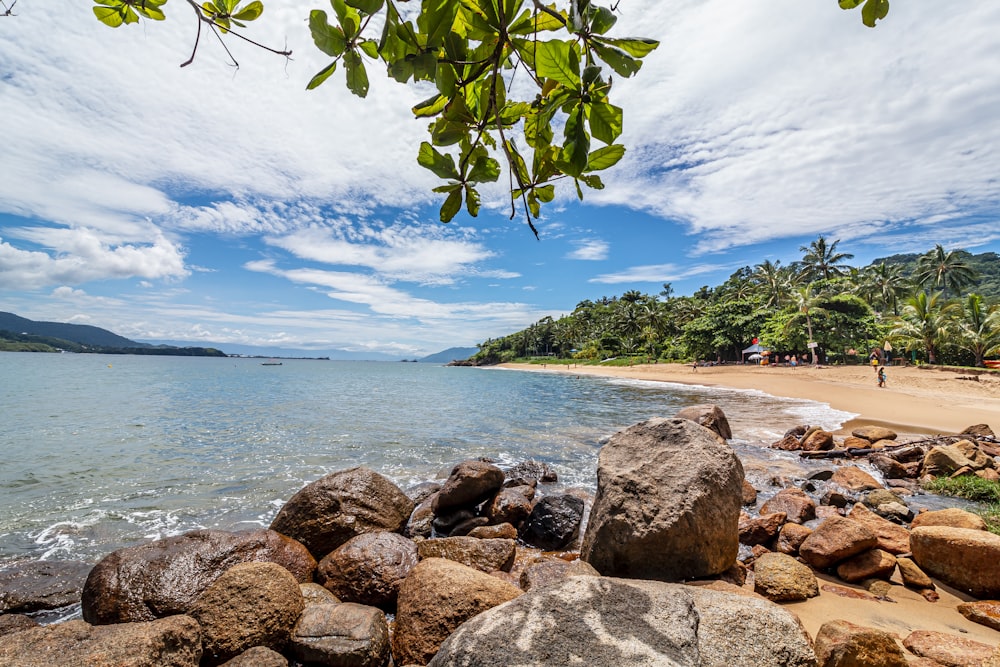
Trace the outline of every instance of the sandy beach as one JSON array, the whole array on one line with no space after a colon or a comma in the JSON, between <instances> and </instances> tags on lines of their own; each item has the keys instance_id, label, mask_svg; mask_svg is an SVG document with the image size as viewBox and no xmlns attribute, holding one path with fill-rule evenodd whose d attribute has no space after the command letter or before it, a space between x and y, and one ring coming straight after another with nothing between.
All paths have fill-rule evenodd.
<instances>
[{"instance_id":1,"label":"sandy beach","mask_svg":"<svg viewBox=\"0 0 1000 667\"><path fill-rule=\"evenodd\" d=\"M957 433L974 424L987 424L1000 431L1000 373L973 375L959 371L916 367L888 367L886 388L878 388L873 368L865 366L774 367L751 365L728 365L694 368L680 364L648 364L626 367L562 365L503 364L506 368L544 372L558 372L670 382L685 384L759 390L775 396L807 399L829 404L833 408L859 415L842 427L845 433L862 424L881 424L905 434L944 434ZM962 379L975 376L978 380Z\"/></svg>"}]
</instances>

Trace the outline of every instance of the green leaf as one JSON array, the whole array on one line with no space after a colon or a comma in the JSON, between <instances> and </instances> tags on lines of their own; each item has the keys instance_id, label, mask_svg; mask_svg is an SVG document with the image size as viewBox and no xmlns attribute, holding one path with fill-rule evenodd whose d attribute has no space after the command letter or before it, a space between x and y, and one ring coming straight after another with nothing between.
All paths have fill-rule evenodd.
<instances>
[{"instance_id":1,"label":"green leaf","mask_svg":"<svg viewBox=\"0 0 1000 667\"><path fill-rule=\"evenodd\" d=\"M426 45L431 48L439 45L451 30L460 4L452 0L423 0L421 7L421 13L417 20L417 25L426 36Z\"/></svg>"},{"instance_id":2,"label":"green leaf","mask_svg":"<svg viewBox=\"0 0 1000 667\"><path fill-rule=\"evenodd\" d=\"M480 196L477 190L473 187L469 185L465 185L465 194L466 208L469 214L473 217L477 217L480 209Z\"/></svg>"},{"instance_id":3,"label":"green leaf","mask_svg":"<svg viewBox=\"0 0 1000 667\"><path fill-rule=\"evenodd\" d=\"M590 153L586 169L588 171L600 171L611 167L618 163L625 153L625 147L618 144L603 147Z\"/></svg>"},{"instance_id":4,"label":"green leaf","mask_svg":"<svg viewBox=\"0 0 1000 667\"><path fill-rule=\"evenodd\" d=\"M378 44L373 40L365 40L358 44L362 51L371 58L376 59L379 57Z\"/></svg>"},{"instance_id":5,"label":"green leaf","mask_svg":"<svg viewBox=\"0 0 1000 667\"><path fill-rule=\"evenodd\" d=\"M539 201L547 203L553 201L555 194L555 189L554 185L550 184L534 188L534 192Z\"/></svg>"},{"instance_id":6,"label":"green leaf","mask_svg":"<svg viewBox=\"0 0 1000 667\"><path fill-rule=\"evenodd\" d=\"M590 129L593 137L609 145L613 143L621 134L623 127L623 112L621 108L608 103L595 102L590 105Z\"/></svg>"},{"instance_id":7,"label":"green leaf","mask_svg":"<svg viewBox=\"0 0 1000 667\"><path fill-rule=\"evenodd\" d=\"M316 74L310 81L307 86L307 90L312 90L320 85L333 74L337 66L337 61L333 61L333 62Z\"/></svg>"},{"instance_id":8,"label":"green leaf","mask_svg":"<svg viewBox=\"0 0 1000 667\"><path fill-rule=\"evenodd\" d=\"M461 208L462 200L462 189L456 189L449 194L440 210L440 218L441 222L446 223L451 221Z\"/></svg>"},{"instance_id":9,"label":"green leaf","mask_svg":"<svg viewBox=\"0 0 1000 667\"><path fill-rule=\"evenodd\" d=\"M124 21L123 14L117 9L109 7L96 6L92 8L95 15L99 21L110 27L116 28L122 25Z\"/></svg>"},{"instance_id":10,"label":"green leaf","mask_svg":"<svg viewBox=\"0 0 1000 667\"><path fill-rule=\"evenodd\" d=\"M482 156L477 159L465 180L475 182L496 182L501 172L500 163L495 159L488 156Z\"/></svg>"},{"instance_id":11,"label":"green leaf","mask_svg":"<svg viewBox=\"0 0 1000 667\"><path fill-rule=\"evenodd\" d=\"M592 8L592 15L590 31L594 34L603 35L617 22L617 18L613 12L607 7L600 6L596 8Z\"/></svg>"},{"instance_id":12,"label":"green leaf","mask_svg":"<svg viewBox=\"0 0 1000 667\"><path fill-rule=\"evenodd\" d=\"M147 0L144 4L142 3L134 5L134 9L140 14L148 19L157 20L165 20L165 16L160 8L163 3L161 2L154 2Z\"/></svg>"},{"instance_id":13,"label":"green leaf","mask_svg":"<svg viewBox=\"0 0 1000 667\"><path fill-rule=\"evenodd\" d=\"M598 41L612 46L622 50L634 57L639 58L643 58L654 50L659 46L659 42L651 39L637 38L600 38Z\"/></svg>"},{"instance_id":14,"label":"green leaf","mask_svg":"<svg viewBox=\"0 0 1000 667\"><path fill-rule=\"evenodd\" d=\"M564 22L546 12L525 10L516 20L512 22L507 32L513 35L527 35L545 31L555 31L560 30L564 27ZM565 19L565 12L558 10L554 4L546 6L550 9L560 15Z\"/></svg>"},{"instance_id":15,"label":"green leaf","mask_svg":"<svg viewBox=\"0 0 1000 667\"><path fill-rule=\"evenodd\" d=\"M328 22L326 11L320 10L311 10L310 15L309 26L315 44L322 52L330 56L337 57L342 55L346 47L346 41L343 31L338 27L331 26Z\"/></svg>"},{"instance_id":16,"label":"green leaf","mask_svg":"<svg viewBox=\"0 0 1000 667\"><path fill-rule=\"evenodd\" d=\"M252 21L260 17L263 12L264 8L263 4L259 0L255 0L238 12L232 18L243 21Z\"/></svg>"},{"instance_id":17,"label":"green leaf","mask_svg":"<svg viewBox=\"0 0 1000 667\"><path fill-rule=\"evenodd\" d=\"M441 146L453 145L468 137L470 129L469 125L464 122L454 120L447 118L440 118L434 124L431 129L431 134L434 145Z\"/></svg>"},{"instance_id":18,"label":"green leaf","mask_svg":"<svg viewBox=\"0 0 1000 667\"><path fill-rule=\"evenodd\" d=\"M346 0L346 4L358 10L362 13L368 15L374 14L381 10L384 4L384 0Z\"/></svg>"},{"instance_id":19,"label":"green leaf","mask_svg":"<svg viewBox=\"0 0 1000 667\"><path fill-rule=\"evenodd\" d=\"M448 98L440 94L431 97L417 104L411 109L415 117L431 117L440 113L444 108L448 102Z\"/></svg>"},{"instance_id":20,"label":"green leaf","mask_svg":"<svg viewBox=\"0 0 1000 667\"><path fill-rule=\"evenodd\" d=\"M565 173L571 176L578 177L587 167L589 156L589 139L583 117L583 109L582 105L574 109L567 119L564 132L566 138L560 156L560 166Z\"/></svg>"},{"instance_id":21,"label":"green leaf","mask_svg":"<svg viewBox=\"0 0 1000 667\"><path fill-rule=\"evenodd\" d=\"M852 9L860 5L864 0L839 0L839 5L843 10Z\"/></svg>"},{"instance_id":22,"label":"green leaf","mask_svg":"<svg viewBox=\"0 0 1000 667\"><path fill-rule=\"evenodd\" d=\"M580 58L574 43L558 40L536 42L536 71L538 76L544 78L550 78L565 85L576 88L580 82Z\"/></svg>"},{"instance_id":23,"label":"green leaf","mask_svg":"<svg viewBox=\"0 0 1000 667\"><path fill-rule=\"evenodd\" d=\"M595 41L590 44L595 53L617 73L626 78L637 72L640 68L642 63L618 48L603 45Z\"/></svg>"},{"instance_id":24,"label":"green leaf","mask_svg":"<svg viewBox=\"0 0 1000 667\"><path fill-rule=\"evenodd\" d=\"M347 51L344 56L344 62L347 86L352 93L362 98L366 97L369 87L369 81L363 60L358 52L352 49Z\"/></svg>"},{"instance_id":25,"label":"green leaf","mask_svg":"<svg viewBox=\"0 0 1000 667\"><path fill-rule=\"evenodd\" d=\"M864 25L874 28L877 20L883 19L887 15L889 8L889 0L867 0L862 8L862 18Z\"/></svg>"},{"instance_id":26,"label":"green leaf","mask_svg":"<svg viewBox=\"0 0 1000 667\"><path fill-rule=\"evenodd\" d=\"M418 154L418 164L428 169L441 178L459 180L459 175L453 157L447 154L442 154L435 149L432 145L427 142L422 142Z\"/></svg>"},{"instance_id":27,"label":"green leaf","mask_svg":"<svg viewBox=\"0 0 1000 667\"><path fill-rule=\"evenodd\" d=\"M604 189L604 185L603 182L597 174L583 174L579 180L583 181L587 186L593 189L600 190Z\"/></svg>"},{"instance_id":28,"label":"green leaf","mask_svg":"<svg viewBox=\"0 0 1000 667\"><path fill-rule=\"evenodd\" d=\"M350 41L357 35L360 28L360 15L354 8L347 5L344 0L331 0L331 3L338 18L340 25L347 40Z\"/></svg>"}]
</instances>

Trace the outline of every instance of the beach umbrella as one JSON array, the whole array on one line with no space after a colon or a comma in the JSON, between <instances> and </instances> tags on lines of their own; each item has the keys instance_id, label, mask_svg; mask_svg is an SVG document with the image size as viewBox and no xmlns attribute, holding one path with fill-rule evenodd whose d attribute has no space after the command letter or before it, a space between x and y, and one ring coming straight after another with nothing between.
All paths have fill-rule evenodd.
<instances>
[{"instance_id":1,"label":"beach umbrella","mask_svg":"<svg viewBox=\"0 0 1000 667\"><path fill-rule=\"evenodd\" d=\"M755 354L752 354L747 357L748 359L754 361L762 359L762 355L758 353L753 353Z\"/></svg>"}]
</instances>

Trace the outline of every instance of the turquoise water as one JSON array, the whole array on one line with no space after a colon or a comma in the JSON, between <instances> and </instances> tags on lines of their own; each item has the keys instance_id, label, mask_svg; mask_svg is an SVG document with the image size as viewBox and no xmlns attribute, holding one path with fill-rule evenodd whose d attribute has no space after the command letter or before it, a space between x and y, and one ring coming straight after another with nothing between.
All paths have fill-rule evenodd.
<instances>
[{"instance_id":1,"label":"turquoise water","mask_svg":"<svg viewBox=\"0 0 1000 667\"><path fill-rule=\"evenodd\" d=\"M560 474L560 485L594 489L597 452L603 438L650 416L669 416L688 404L716 402L730 418L740 456L759 459L747 466L783 466L782 454L758 449L794 425L806 423L835 427L850 416L813 402L781 400L757 393L545 373L447 367L415 363L284 360L281 366L263 366L260 359L0 353L0 565L32 559L75 559L93 562L116 548L197 528L244 529L268 525L282 503L303 485L333 471L365 464L404 486L445 475L454 463L465 458L488 457L503 465L533 458L547 462Z\"/></svg>"}]
</instances>

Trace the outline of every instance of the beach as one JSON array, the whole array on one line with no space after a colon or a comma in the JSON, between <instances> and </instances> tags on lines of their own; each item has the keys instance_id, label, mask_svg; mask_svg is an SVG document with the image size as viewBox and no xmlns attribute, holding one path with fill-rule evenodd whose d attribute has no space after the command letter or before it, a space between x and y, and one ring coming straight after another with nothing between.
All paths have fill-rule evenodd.
<instances>
[{"instance_id":1,"label":"beach","mask_svg":"<svg viewBox=\"0 0 1000 667\"><path fill-rule=\"evenodd\" d=\"M699 366L696 371L691 364L641 364L632 366L544 365L518 363L501 365L506 368L530 371L568 373L739 389L755 389L774 396L813 400L858 416L843 425L841 434L865 424L883 425L902 434L948 434L957 433L974 424L988 424L995 429L1000 429L1000 373L985 373L978 375L960 370L910 366L886 368L887 380L885 388L878 388L874 370L869 366L777 366L739 365Z\"/></svg>"}]
</instances>

